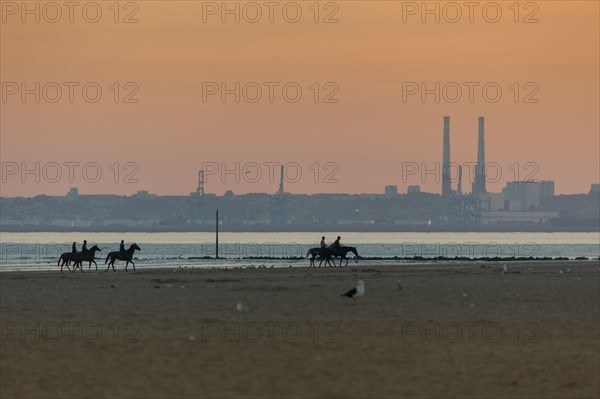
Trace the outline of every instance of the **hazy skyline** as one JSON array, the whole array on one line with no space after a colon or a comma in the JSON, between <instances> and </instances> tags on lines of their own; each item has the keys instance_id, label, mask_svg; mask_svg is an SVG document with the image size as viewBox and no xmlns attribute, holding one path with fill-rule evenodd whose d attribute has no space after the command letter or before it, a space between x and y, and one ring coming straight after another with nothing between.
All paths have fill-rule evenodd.
<instances>
[{"instance_id":1,"label":"hazy skyline","mask_svg":"<svg viewBox=\"0 0 600 399\"><path fill-rule=\"evenodd\" d=\"M132 2L137 8L121 9L116 24L110 4L102 4L102 19L96 23L87 23L76 10L73 24L64 17L57 23L25 21L3 2L0 29L0 72L2 84L0 155L4 166L76 162L81 166L91 161L100 164L102 178L96 183L86 182L80 171L71 183L65 173L56 183L49 182L54 174L34 183L32 174L24 184L15 175L3 176L2 196L63 195L74 185L83 193L133 194L140 189L163 195L186 195L197 187L197 173L203 162L233 164L296 162L304 172L298 184L286 183L286 191L293 193L345 192L352 193L382 193L385 185L394 184L404 193L407 185L421 185L421 190L439 193L442 185L430 173L425 180L412 174L402 181L402 166L415 163L431 169L442 162L442 116L450 116L451 160L460 164L477 161L477 117L486 117L486 162L498 164L504 173L498 182L488 182L488 191L499 192L507 181L522 179L537 167L533 179L556 181L556 194L587 193L591 184L600 182L599 146L599 5L595 1L532 2L540 9L520 9L517 23L510 3L502 2L502 19L492 24L475 11L473 24L464 12L460 22L420 20L421 14L407 15L406 2L333 2L339 9L321 4L318 24L310 2L299 2L303 13L300 22L290 24L276 11L273 24L266 21L266 8L259 23L220 21L220 15L208 15L203 2ZM256 183L220 178L207 175L206 192L276 192L279 175L270 182L267 165ZM218 95L206 96L209 82L228 84L255 82L264 89L261 101L235 103L230 95L223 104ZM304 94L298 103L286 102L277 88L273 104L267 100L264 82L297 82ZM437 104L432 96L406 95L413 82L432 88L437 81L448 89ZM40 103L27 94L24 103L9 91L25 83L30 89L40 82ZM80 87L96 81L103 95L95 104L82 99ZM496 102L484 100L481 89L486 83L502 88L502 98ZM48 102L55 88L50 85L44 95L42 87L56 81L64 92L57 103ZM451 103L453 81L463 90L462 100ZM124 165L135 162L137 183L122 182L133 169ZM340 169L332 176L338 183L322 181L334 170L324 166L331 161ZM473 102L468 101L468 82L477 82ZM77 82L71 104L65 82ZM314 82L318 82L319 102L314 102ZM315 184L314 162L319 162L320 173ZM130 13L137 23L121 23ZM538 23L522 23L527 16L538 19ZM328 14L338 23L321 23ZM463 191L471 191L471 182L463 181ZM323 102L329 93L338 103ZM128 94L139 103L124 103ZM115 162L121 171L115 179Z\"/></svg>"}]
</instances>

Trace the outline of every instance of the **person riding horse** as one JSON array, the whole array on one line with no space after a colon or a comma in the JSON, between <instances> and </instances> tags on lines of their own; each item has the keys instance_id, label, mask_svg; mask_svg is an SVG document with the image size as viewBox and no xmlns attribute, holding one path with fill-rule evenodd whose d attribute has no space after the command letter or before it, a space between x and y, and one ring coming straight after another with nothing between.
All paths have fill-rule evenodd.
<instances>
[{"instance_id":1,"label":"person riding horse","mask_svg":"<svg viewBox=\"0 0 600 399\"><path fill-rule=\"evenodd\" d=\"M73 254L77 253L76 242L73 242L72 247L72 254Z\"/></svg>"},{"instance_id":2,"label":"person riding horse","mask_svg":"<svg viewBox=\"0 0 600 399\"><path fill-rule=\"evenodd\" d=\"M334 253L336 253L338 252L341 245L340 242L341 238L342 237L338 236L334 243L329 247Z\"/></svg>"},{"instance_id":3,"label":"person riding horse","mask_svg":"<svg viewBox=\"0 0 600 399\"><path fill-rule=\"evenodd\" d=\"M124 240L121 240L119 247L119 251L122 253L124 253L126 251L125 248Z\"/></svg>"}]
</instances>

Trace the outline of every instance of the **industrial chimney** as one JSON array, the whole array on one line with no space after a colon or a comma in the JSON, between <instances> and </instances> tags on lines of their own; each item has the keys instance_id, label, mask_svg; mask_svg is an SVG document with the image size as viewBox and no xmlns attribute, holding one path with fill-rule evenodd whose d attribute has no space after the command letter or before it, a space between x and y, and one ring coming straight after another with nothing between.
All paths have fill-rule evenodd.
<instances>
[{"instance_id":1,"label":"industrial chimney","mask_svg":"<svg viewBox=\"0 0 600 399\"><path fill-rule=\"evenodd\" d=\"M450 168L450 133L449 131L450 117L444 115L443 147L443 151L442 174L441 172L442 180L442 197L449 197L452 191L451 187Z\"/></svg>"},{"instance_id":2,"label":"industrial chimney","mask_svg":"<svg viewBox=\"0 0 600 399\"><path fill-rule=\"evenodd\" d=\"M284 190L284 165L281 165L279 190L278 189L278 194L282 195L285 193Z\"/></svg>"},{"instance_id":3,"label":"industrial chimney","mask_svg":"<svg viewBox=\"0 0 600 399\"><path fill-rule=\"evenodd\" d=\"M485 166L484 138L484 117L478 117L478 150L477 163L475 173L475 179L473 187L473 194L486 193Z\"/></svg>"}]
</instances>

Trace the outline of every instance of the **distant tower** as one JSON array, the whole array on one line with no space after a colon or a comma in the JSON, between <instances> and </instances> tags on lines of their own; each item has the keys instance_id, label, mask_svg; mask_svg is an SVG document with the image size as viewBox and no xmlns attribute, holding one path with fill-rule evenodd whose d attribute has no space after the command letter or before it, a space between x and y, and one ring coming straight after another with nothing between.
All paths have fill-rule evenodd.
<instances>
[{"instance_id":1,"label":"distant tower","mask_svg":"<svg viewBox=\"0 0 600 399\"><path fill-rule=\"evenodd\" d=\"M442 176L442 197L448 197L452 191L451 187L450 170L450 126L449 128L450 121L450 117L444 115L443 148Z\"/></svg>"},{"instance_id":2,"label":"distant tower","mask_svg":"<svg viewBox=\"0 0 600 399\"><path fill-rule=\"evenodd\" d=\"M478 152L477 163L475 173L475 179L472 190L473 194L486 193L485 166L484 138L484 117L478 117Z\"/></svg>"},{"instance_id":3,"label":"distant tower","mask_svg":"<svg viewBox=\"0 0 600 399\"><path fill-rule=\"evenodd\" d=\"M284 165L281 165L280 176L280 181L278 193L279 195L283 195L284 193Z\"/></svg>"},{"instance_id":4,"label":"distant tower","mask_svg":"<svg viewBox=\"0 0 600 399\"><path fill-rule=\"evenodd\" d=\"M459 165L458 170L458 183L457 192L458 196L461 196L462 194L462 165Z\"/></svg>"},{"instance_id":5,"label":"distant tower","mask_svg":"<svg viewBox=\"0 0 600 399\"><path fill-rule=\"evenodd\" d=\"M288 196L284 191L284 167L282 164L281 169L280 182L278 191L271 197L270 212L270 222L272 226L279 226L280 228L284 227L288 225Z\"/></svg>"},{"instance_id":6,"label":"distant tower","mask_svg":"<svg viewBox=\"0 0 600 399\"><path fill-rule=\"evenodd\" d=\"M200 196L204 195L204 187L205 181L204 170L199 170L198 181L198 187L196 191Z\"/></svg>"}]
</instances>

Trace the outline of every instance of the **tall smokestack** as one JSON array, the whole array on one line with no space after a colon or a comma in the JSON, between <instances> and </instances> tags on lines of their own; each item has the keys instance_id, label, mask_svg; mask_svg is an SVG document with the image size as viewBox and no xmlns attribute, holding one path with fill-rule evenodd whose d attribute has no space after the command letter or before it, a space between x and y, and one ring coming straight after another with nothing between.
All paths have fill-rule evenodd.
<instances>
[{"instance_id":1,"label":"tall smokestack","mask_svg":"<svg viewBox=\"0 0 600 399\"><path fill-rule=\"evenodd\" d=\"M442 174L442 197L448 197L451 193L450 167L450 117L444 115L443 147L443 151Z\"/></svg>"},{"instance_id":2,"label":"tall smokestack","mask_svg":"<svg viewBox=\"0 0 600 399\"><path fill-rule=\"evenodd\" d=\"M484 117L478 117L478 153L477 162L473 192L474 194L483 193L487 192L486 188L485 171L485 165L484 124Z\"/></svg>"},{"instance_id":3,"label":"tall smokestack","mask_svg":"<svg viewBox=\"0 0 600 399\"><path fill-rule=\"evenodd\" d=\"M281 165L280 180L279 188L278 193L280 194L284 194L284 165Z\"/></svg>"}]
</instances>

